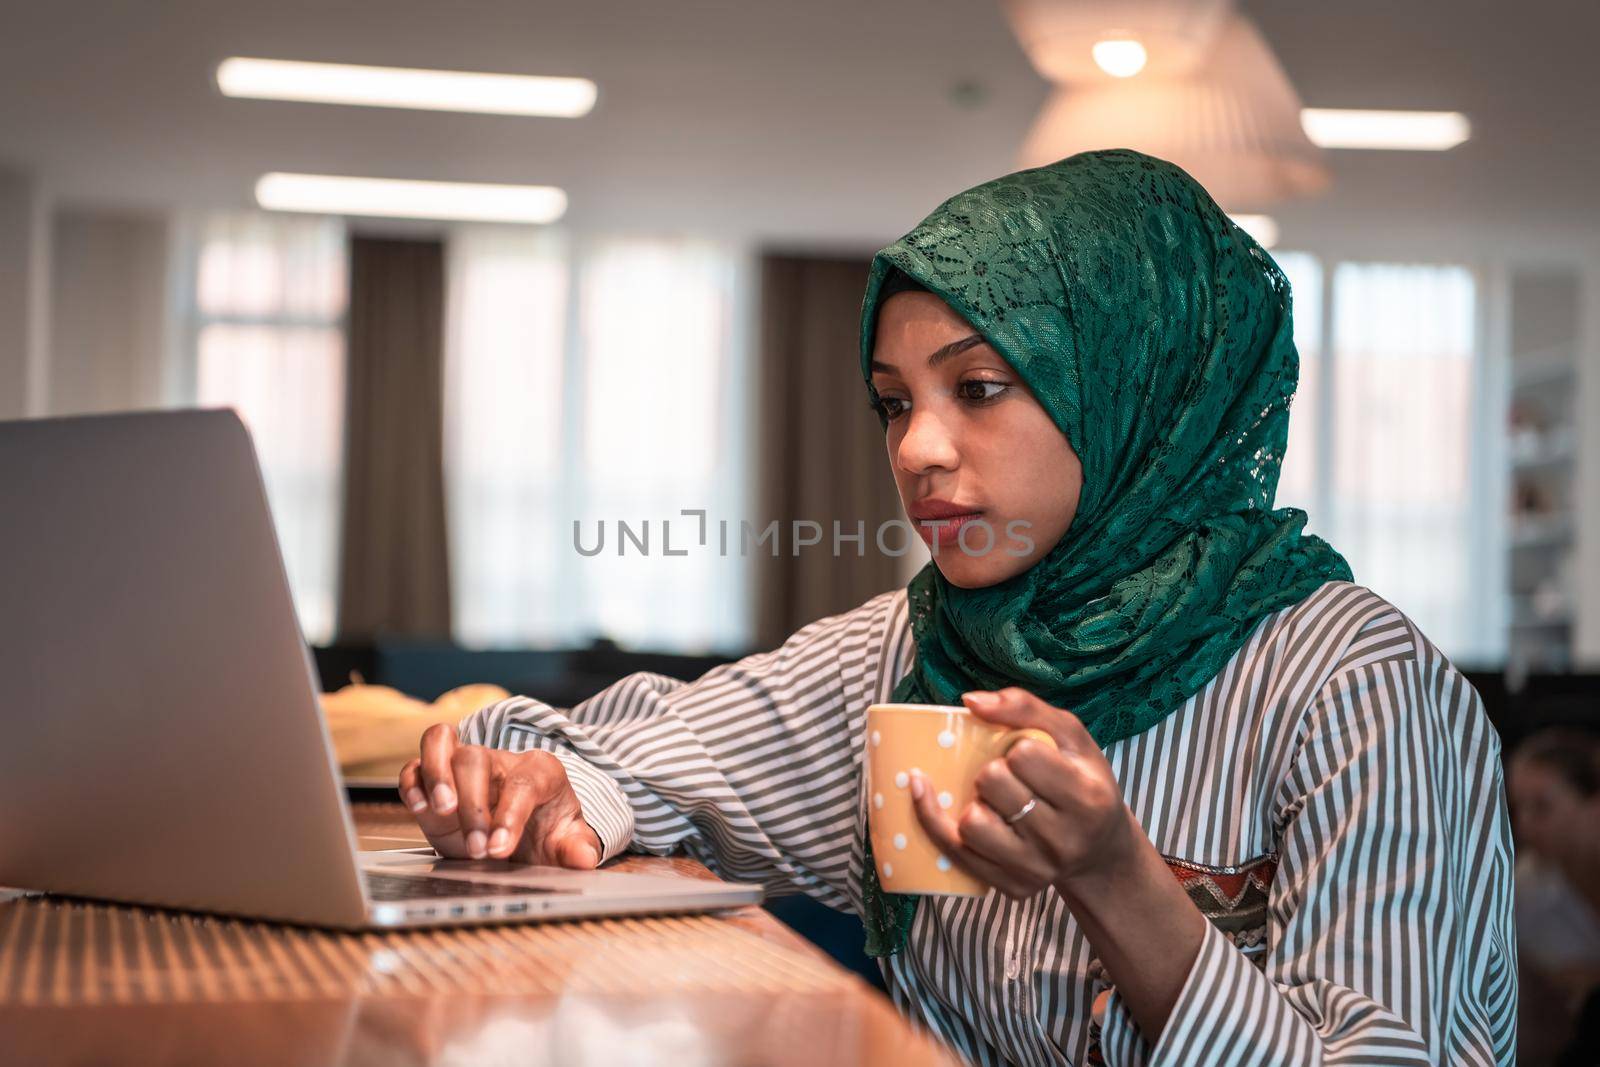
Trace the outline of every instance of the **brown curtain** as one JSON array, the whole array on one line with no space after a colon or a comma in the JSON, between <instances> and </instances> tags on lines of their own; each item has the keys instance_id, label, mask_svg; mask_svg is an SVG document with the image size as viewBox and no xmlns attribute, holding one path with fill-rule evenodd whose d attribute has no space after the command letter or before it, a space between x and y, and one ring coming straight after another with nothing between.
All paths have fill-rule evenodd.
<instances>
[{"instance_id":1,"label":"brown curtain","mask_svg":"<svg viewBox=\"0 0 1600 1067\"><path fill-rule=\"evenodd\" d=\"M378 636L448 637L451 623L442 458L444 249L441 241L354 236L351 248L344 499L339 586L338 630L341 640Z\"/></svg>"},{"instance_id":2,"label":"brown curtain","mask_svg":"<svg viewBox=\"0 0 1600 1067\"><path fill-rule=\"evenodd\" d=\"M898 558L879 552L875 535L880 524L901 515L878 420L869 410L858 358L859 316L870 260L767 254L762 260L760 291L760 458L758 474L764 524L776 518L782 532L781 553L774 559L766 546L752 551L758 596L757 637L761 647L774 647L806 622L851 608L898 584ZM793 554L792 521L809 520L822 526L822 542ZM845 535L855 534L858 522L865 524L863 548L846 541L833 554L833 520ZM905 530L885 534L885 544L898 550L905 542Z\"/></svg>"}]
</instances>

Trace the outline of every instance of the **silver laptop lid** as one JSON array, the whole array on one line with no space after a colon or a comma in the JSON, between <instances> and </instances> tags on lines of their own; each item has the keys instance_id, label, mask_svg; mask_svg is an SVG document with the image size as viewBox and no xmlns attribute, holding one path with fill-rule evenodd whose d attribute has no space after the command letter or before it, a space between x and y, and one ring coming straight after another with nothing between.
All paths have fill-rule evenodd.
<instances>
[{"instance_id":1,"label":"silver laptop lid","mask_svg":"<svg viewBox=\"0 0 1600 1067\"><path fill-rule=\"evenodd\" d=\"M327 925L360 926L366 910L354 854L354 839L249 436L232 411L186 411L0 423L0 885Z\"/></svg>"}]
</instances>

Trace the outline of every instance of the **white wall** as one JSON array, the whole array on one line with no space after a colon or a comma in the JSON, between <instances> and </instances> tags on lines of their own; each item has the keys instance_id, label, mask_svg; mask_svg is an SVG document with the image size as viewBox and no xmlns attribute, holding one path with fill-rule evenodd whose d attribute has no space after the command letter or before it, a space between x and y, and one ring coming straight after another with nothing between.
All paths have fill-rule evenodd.
<instances>
[{"instance_id":1,"label":"white wall","mask_svg":"<svg viewBox=\"0 0 1600 1067\"><path fill-rule=\"evenodd\" d=\"M16 418L43 413L47 383L49 234L47 201L38 183L26 173L0 170L0 419Z\"/></svg>"},{"instance_id":2,"label":"white wall","mask_svg":"<svg viewBox=\"0 0 1600 1067\"><path fill-rule=\"evenodd\" d=\"M171 256L168 221L161 215L73 210L57 211L52 224L49 413L60 415L147 408L161 405L170 325L167 303Z\"/></svg>"},{"instance_id":3,"label":"white wall","mask_svg":"<svg viewBox=\"0 0 1600 1067\"><path fill-rule=\"evenodd\" d=\"M39 182L23 172L0 171L0 419L110 411L162 405L172 317L167 306L171 272L169 224L163 215L55 208Z\"/></svg>"}]
</instances>

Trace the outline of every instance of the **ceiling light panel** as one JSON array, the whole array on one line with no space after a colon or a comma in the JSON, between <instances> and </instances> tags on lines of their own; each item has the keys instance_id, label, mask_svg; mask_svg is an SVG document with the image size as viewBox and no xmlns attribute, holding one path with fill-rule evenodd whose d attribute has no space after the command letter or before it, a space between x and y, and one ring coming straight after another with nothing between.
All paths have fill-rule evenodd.
<instances>
[{"instance_id":1,"label":"ceiling light panel","mask_svg":"<svg viewBox=\"0 0 1600 1067\"><path fill-rule=\"evenodd\" d=\"M342 64L231 57L219 64L216 76L219 89L229 97L545 117L580 117L592 110L598 93L595 83L583 78L516 75L348 65Z\"/></svg>"},{"instance_id":2,"label":"ceiling light panel","mask_svg":"<svg viewBox=\"0 0 1600 1067\"><path fill-rule=\"evenodd\" d=\"M549 224L564 215L568 200L563 189L547 186L402 180L275 172L261 176L255 188L257 202L264 209L340 215Z\"/></svg>"}]
</instances>

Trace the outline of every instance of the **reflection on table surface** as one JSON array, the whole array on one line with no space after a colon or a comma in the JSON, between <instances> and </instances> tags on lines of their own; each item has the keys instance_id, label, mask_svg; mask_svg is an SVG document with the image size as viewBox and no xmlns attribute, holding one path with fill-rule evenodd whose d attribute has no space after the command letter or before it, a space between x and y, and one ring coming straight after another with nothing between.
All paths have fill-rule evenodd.
<instances>
[{"instance_id":1,"label":"reflection on table surface","mask_svg":"<svg viewBox=\"0 0 1600 1067\"><path fill-rule=\"evenodd\" d=\"M911 1029L882 997L756 907L702 915L351 934L42 897L0 900L0 1033L6 1061L22 1064L189 1063L274 1064L866 1064L959 1062ZM362 834L414 836L399 806L357 806ZM626 857L618 866L686 877L710 877L693 860Z\"/></svg>"}]
</instances>

